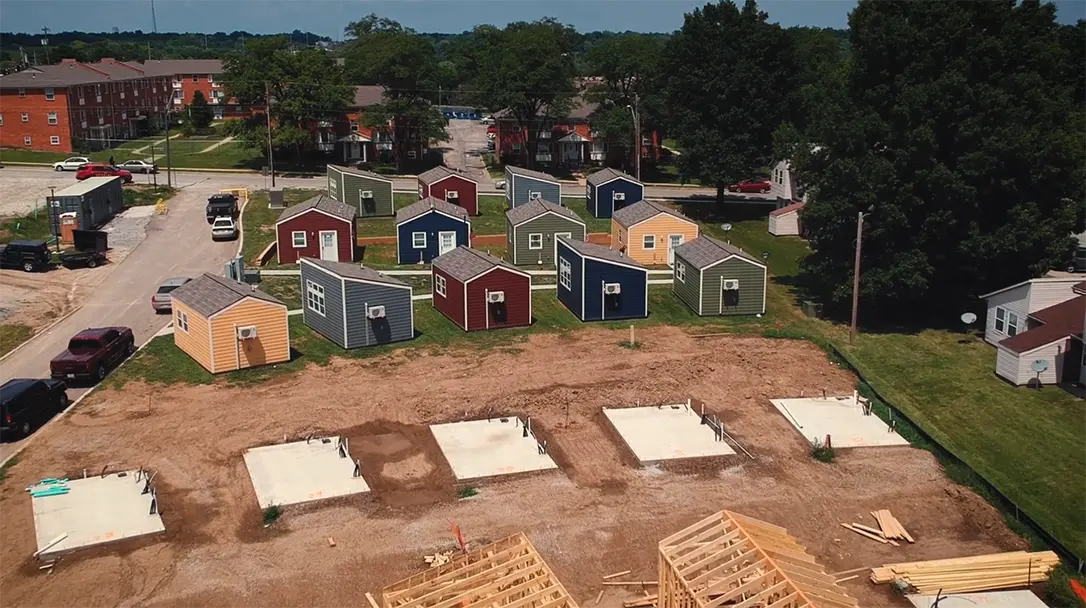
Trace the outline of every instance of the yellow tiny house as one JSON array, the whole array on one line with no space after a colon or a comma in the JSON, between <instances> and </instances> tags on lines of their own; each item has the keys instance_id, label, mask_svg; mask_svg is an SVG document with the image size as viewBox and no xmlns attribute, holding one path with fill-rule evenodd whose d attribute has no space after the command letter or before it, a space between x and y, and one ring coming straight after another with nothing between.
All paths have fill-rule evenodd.
<instances>
[{"instance_id":1,"label":"yellow tiny house","mask_svg":"<svg viewBox=\"0 0 1086 608\"><path fill-rule=\"evenodd\" d=\"M612 248L621 252L632 260L645 265L673 265L675 247L699 237L699 225L679 212L654 202L641 201L634 204L615 211L612 220Z\"/></svg>"},{"instance_id":2,"label":"yellow tiny house","mask_svg":"<svg viewBox=\"0 0 1086 608\"><path fill-rule=\"evenodd\" d=\"M289 329L286 304L250 286L207 273L171 292L174 320L174 343L211 373L217 373L282 362L290 361Z\"/></svg>"}]
</instances>

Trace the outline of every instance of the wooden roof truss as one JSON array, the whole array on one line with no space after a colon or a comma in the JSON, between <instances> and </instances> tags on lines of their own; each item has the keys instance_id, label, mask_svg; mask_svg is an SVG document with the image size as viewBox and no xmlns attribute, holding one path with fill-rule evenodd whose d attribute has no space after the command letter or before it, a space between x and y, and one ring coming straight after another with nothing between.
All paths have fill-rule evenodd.
<instances>
[{"instance_id":1,"label":"wooden roof truss","mask_svg":"<svg viewBox=\"0 0 1086 608\"><path fill-rule=\"evenodd\" d=\"M659 546L659 608L855 608L857 603L784 528L728 511L722 511L664 539Z\"/></svg>"},{"instance_id":2,"label":"wooden roof truss","mask_svg":"<svg viewBox=\"0 0 1086 608\"><path fill-rule=\"evenodd\" d=\"M523 533L519 533L453 559L448 563L408 578L387 587L382 592L383 608L578 608L564 587L556 578Z\"/></svg>"}]
</instances>

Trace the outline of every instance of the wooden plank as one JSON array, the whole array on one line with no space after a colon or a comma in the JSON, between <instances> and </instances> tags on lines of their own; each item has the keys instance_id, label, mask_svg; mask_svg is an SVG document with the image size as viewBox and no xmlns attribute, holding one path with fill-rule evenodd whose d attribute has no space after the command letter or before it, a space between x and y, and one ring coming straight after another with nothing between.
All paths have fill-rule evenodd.
<instances>
[{"instance_id":1,"label":"wooden plank","mask_svg":"<svg viewBox=\"0 0 1086 608\"><path fill-rule=\"evenodd\" d=\"M759 570L763 570L763 574L756 579L760 581L766 577L765 569L769 567L769 561L764 559L753 563L737 571L731 575L710 583L706 587L695 590L694 594L695 598L705 600L713 593L720 589L727 590L729 586L737 582L741 583L743 578Z\"/></svg>"},{"instance_id":2,"label":"wooden plank","mask_svg":"<svg viewBox=\"0 0 1086 608\"><path fill-rule=\"evenodd\" d=\"M483 558L483 553L475 554L469 554L439 567L407 579L391 586L395 587L407 582L413 582L413 584L392 592L391 587L385 589L384 594L391 601L425 588L429 589L438 584L465 575L465 571L478 568L489 569L499 568L517 553L522 553L522 558L535 556L534 551L530 551L527 545L517 544ZM475 562L467 563L462 561L466 559L477 558ZM434 576L426 576L433 572Z\"/></svg>"},{"instance_id":3,"label":"wooden plank","mask_svg":"<svg viewBox=\"0 0 1086 608\"><path fill-rule=\"evenodd\" d=\"M761 605L766 598L776 593L784 591L788 586L788 581L781 581L750 597L743 601L733 605L729 608L751 608L756 605Z\"/></svg>"},{"instance_id":4,"label":"wooden plank","mask_svg":"<svg viewBox=\"0 0 1086 608\"><path fill-rule=\"evenodd\" d=\"M365 595L366 598L371 607L372 608L379 608L377 603L374 598L370 592L366 592Z\"/></svg>"},{"instance_id":5,"label":"wooden plank","mask_svg":"<svg viewBox=\"0 0 1086 608\"><path fill-rule=\"evenodd\" d=\"M601 589L598 594L596 598L595 603L594 605L598 606L604 594L605 590Z\"/></svg>"},{"instance_id":6,"label":"wooden plank","mask_svg":"<svg viewBox=\"0 0 1086 608\"><path fill-rule=\"evenodd\" d=\"M798 604L790 604L790 602L794 602L800 598L800 594L796 591L791 593L764 608L784 608L791 605L793 606Z\"/></svg>"},{"instance_id":7,"label":"wooden plank","mask_svg":"<svg viewBox=\"0 0 1086 608\"><path fill-rule=\"evenodd\" d=\"M862 575L858 574L855 574L850 576L834 580L836 581L835 582L839 584L843 582L855 579Z\"/></svg>"},{"instance_id":8,"label":"wooden plank","mask_svg":"<svg viewBox=\"0 0 1086 608\"><path fill-rule=\"evenodd\" d=\"M686 579L688 575L702 568L716 560L728 558L726 556L722 556L721 553L712 553L697 561L677 570L677 573L681 578ZM750 548L751 544L749 540L743 539L728 547L729 551L742 554Z\"/></svg>"},{"instance_id":9,"label":"wooden plank","mask_svg":"<svg viewBox=\"0 0 1086 608\"><path fill-rule=\"evenodd\" d=\"M658 581L651 580L647 581L611 581L603 582L602 585L607 586L637 586L658 585Z\"/></svg>"},{"instance_id":10,"label":"wooden plank","mask_svg":"<svg viewBox=\"0 0 1086 608\"><path fill-rule=\"evenodd\" d=\"M456 591L460 593L450 599L443 599L438 603L426 606L426 608L450 608L463 601L471 599L474 593L485 599L492 599L497 593L500 587L528 577L532 571L527 569L517 569L511 573L496 579L481 586L475 585L477 576L471 578L472 587L463 588L464 582L458 581L455 587L462 587ZM542 583L545 577L531 578L530 582L537 585ZM410 605L421 606L420 601L412 601ZM501 594L508 596L508 590L501 590ZM449 593L442 590L435 593ZM499 569L506 569L499 565ZM491 575L489 570L487 576ZM458 608L465 608L463 605Z\"/></svg>"},{"instance_id":11,"label":"wooden plank","mask_svg":"<svg viewBox=\"0 0 1086 608\"><path fill-rule=\"evenodd\" d=\"M689 545L693 550L680 556L672 552L672 563L677 568L683 567L693 561L699 560L702 555L724 552L730 548L740 536L741 532L737 529L729 532L711 541L703 543L695 549L693 545ZM699 538L700 542L705 538ZM722 524L721 529L725 529Z\"/></svg>"},{"instance_id":12,"label":"wooden plank","mask_svg":"<svg viewBox=\"0 0 1086 608\"><path fill-rule=\"evenodd\" d=\"M759 556L757 550L752 549L722 563L711 569L693 578L686 581L689 588L693 589L709 579L722 573L728 573L739 566L745 561L756 561Z\"/></svg>"},{"instance_id":13,"label":"wooden plank","mask_svg":"<svg viewBox=\"0 0 1086 608\"><path fill-rule=\"evenodd\" d=\"M499 572L515 569L513 576L520 574L526 576L532 567L536 567L539 561L538 555L533 552L521 556L517 559L507 562L494 564L490 561L480 562L491 566L490 567L473 575L460 579L451 579L455 587L468 588L481 584L485 585L489 583L488 579L492 577ZM455 576L459 571L455 570L443 576L438 580L431 581L424 585L407 591L416 591L425 590L429 592L417 597L400 599L408 599L410 605L420 605L424 602L431 600L435 597L452 591L447 588L433 589L436 585L449 577Z\"/></svg>"},{"instance_id":14,"label":"wooden plank","mask_svg":"<svg viewBox=\"0 0 1086 608\"><path fill-rule=\"evenodd\" d=\"M831 576L838 576L860 572L866 570L870 570L872 567L866 566L843 571L832 573Z\"/></svg>"},{"instance_id":15,"label":"wooden plank","mask_svg":"<svg viewBox=\"0 0 1086 608\"><path fill-rule=\"evenodd\" d=\"M613 578L631 573L631 569L622 571L607 575L602 577L602 580L609 580Z\"/></svg>"},{"instance_id":16,"label":"wooden plank","mask_svg":"<svg viewBox=\"0 0 1086 608\"><path fill-rule=\"evenodd\" d=\"M722 594L705 605L704 608L716 608L732 601L748 592L756 590L764 584L763 577L759 577Z\"/></svg>"},{"instance_id":17,"label":"wooden plank","mask_svg":"<svg viewBox=\"0 0 1086 608\"><path fill-rule=\"evenodd\" d=\"M681 540L715 522L723 523L721 513L719 512L711 515L661 540L658 544L662 552L665 549L681 543Z\"/></svg>"},{"instance_id":18,"label":"wooden plank","mask_svg":"<svg viewBox=\"0 0 1086 608\"><path fill-rule=\"evenodd\" d=\"M836 587L832 588L816 585L810 585L803 581L793 580L792 582L802 591L808 596L815 595L821 598L847 605L853 604L855 600L848 596L837 592L844 590Z\"/></svg>"},{"instance_id":19,"label":"wooden plank","mask_svg":"<svg viewBox=\"0 0 1086 608\"><path fill-rule=\"evenodd\" d=\"M854 528L858 528L860 529L876 535L885 537L887 535L881 530L865 526L854 522L850 525Z\"/></svg>"},{"instance_id":20,"label":"wooden plank","mask_svg":"<svg viewBox=\"0 0 1086 608\"><path fill-rule=\"evenodd\" d=\"M887 544L889 541L886 539L858 529L853 528L847 524L841 523L841 526L854 532L883 544Z\"/></svg>"}]
</instances>

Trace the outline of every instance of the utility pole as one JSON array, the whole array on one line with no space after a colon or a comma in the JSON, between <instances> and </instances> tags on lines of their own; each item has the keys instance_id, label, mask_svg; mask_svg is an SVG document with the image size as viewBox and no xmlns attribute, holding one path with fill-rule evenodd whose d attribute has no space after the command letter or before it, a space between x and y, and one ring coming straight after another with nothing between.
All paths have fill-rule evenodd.
<instances>
[{"instance_id":1,"label":"utility pole","mask_svg":"<svg viewBox=\"0 0 1086 608\"><path fill-rule=\"evenodd\" d=\"M166 138L165 142L166 146L166 163L167 187L172 187L171 171L172 169L170 147L170 134L171 110L170 105L167 105L166 112ZM172 97L167 103L171 105L173 101Z\"/></svg>"},{"instance_id":2,"label":"utility pole","mask_svg":"<svg viewBox=\"0 0 1086 608\"><path fill-rule=\"evenodd\" d=\"M150 146L151 152L152 166L154 167L156 163L155 158L154 141L152 141ZM157 170L153 170L151 175L154 186L158 187L157 186Z\"/></svg>"},{"instance_id":3,"label":"utility pole","mask_svg":"<svg viewBox=\"0 0 1086 608\"><path fill-rule=\"evenodd\" d=\"M41 44L45 47L46 57L47 57L46 62L47 64L51 63L48 43L49 43L48 35L49 33L49 27L42 27L43 36L41 40Z\"/></svg>"},{"instance_id":4,"label":"utility pole","mask_svg":"<svg viewBox=\"0 0 1086 608\"><path fill-rule=\"evenodd\" d=\"M640 123L637 108L638 99L636 94L633 95L633 104L627 105L631 112L634 125L635 151L635 157L636 179L640 182L641 176L641 143Z\"/></svg>"},{"instance_id":5,"label":"utility pole","mask_svg":"<svg viewBox=\"0 0 1086 608\"><path fill-rule=\"evenodd\" d=\"M858 308L859 300L860 274L863 222L866 214L862 212L858 212L857 221L856 252L855 251L853 286L851 321L849 335L849 345L854 344L857 333Z\"/></svg>"},{"instance_id":6,"label":"utility pole","mask_svg":"<svg viewBox=\"0 0 1086 608\"><path fill-rule=\"evenodd\" d=\"M151 11L152 19L153 33L157 35L157 21L156 17L154 0L150 0Z\"/></svg>"},{"instance_id":7,"label":"utility pole","mask_svg":"<svg viewBox=\"0 0 1086 608\"><path fill-rule=\"evenodd\" d=\"M266 107L265 105L267 123L268 139L268 150L269 168L271 175L271 185L273 189L275 186L275 176L272 139L272 130L270 112L270 84L266 81Z\"/></svg>"}]
</instances>

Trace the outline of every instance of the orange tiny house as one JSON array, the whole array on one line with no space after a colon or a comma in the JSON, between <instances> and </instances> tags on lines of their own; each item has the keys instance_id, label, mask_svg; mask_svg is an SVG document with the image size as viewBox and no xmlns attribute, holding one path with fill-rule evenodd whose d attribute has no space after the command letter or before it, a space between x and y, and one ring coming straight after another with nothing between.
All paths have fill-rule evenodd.
<instances>
[{"instance_id":1,"label":"orange tiny house","mask_svg":"<svg viewBox=\"0 0 1086 608\"><path fill-rule=\"evenodd\" d=\"M641 201L615 211L612 217L612 239L611 248L622 253L634 261L644 265L672 265L674 260L674 249L684 243L692 241L699 236L699 225L677 211L658 203L645 201Z\"/></svg>"}]
</instances>

